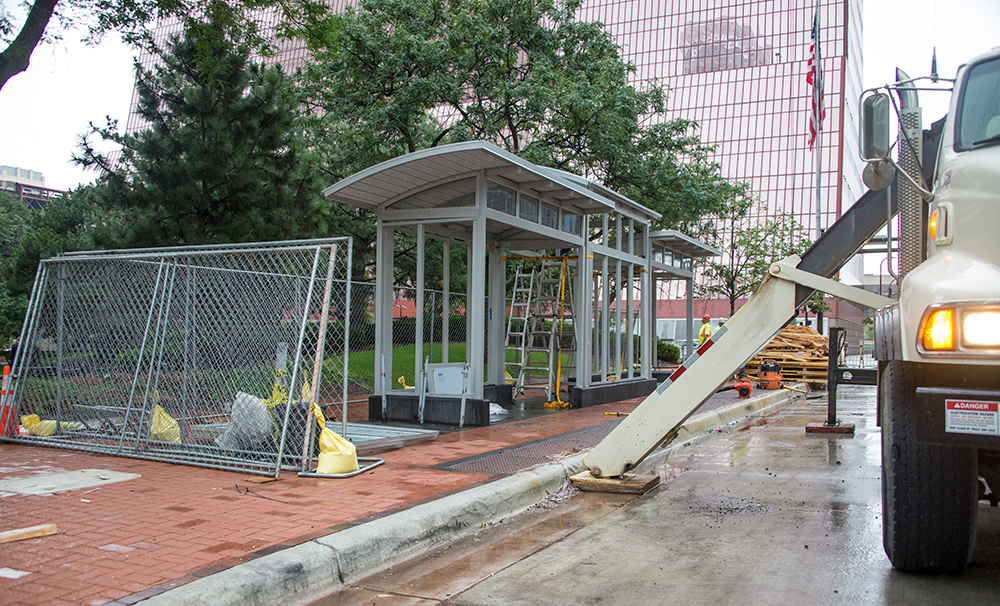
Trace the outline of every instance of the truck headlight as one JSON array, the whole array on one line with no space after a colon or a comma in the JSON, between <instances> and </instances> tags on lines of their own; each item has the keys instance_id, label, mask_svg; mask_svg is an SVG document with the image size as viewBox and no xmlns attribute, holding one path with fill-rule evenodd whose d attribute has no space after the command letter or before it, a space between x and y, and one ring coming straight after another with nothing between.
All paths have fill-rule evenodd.
<instances>
[{"instance_id":1,"label":"truck headlight","mask_svg":"<svg viewBox=\"0 0 1000 606\"><path fill-rule=\"evenodd\" d=\"M1000 347L1000 312L994 310L969 312L964 315L962 326L963 343L971 347L980 347L993 348Z\"/></svg>"},{"instance_id":2,"label":"truck headlight","mask_svg":"<svg viewBox=\"0 0 1000 606\"><path fill-rule=\"evenodd\" d=\"M982 301L942 304L938 304L930 307L924 312L917 337L918 350L925 354L969 355L975 356L1000 352L1000 304L996 301Z\"/></svg>"}]
</instances>

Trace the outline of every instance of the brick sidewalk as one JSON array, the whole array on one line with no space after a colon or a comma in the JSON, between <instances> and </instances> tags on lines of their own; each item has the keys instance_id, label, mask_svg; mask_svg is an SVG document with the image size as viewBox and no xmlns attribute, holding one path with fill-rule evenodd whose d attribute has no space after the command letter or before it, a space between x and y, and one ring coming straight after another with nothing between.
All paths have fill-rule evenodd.
<instances>
[{"instance_id":1,"label":"brick sidewalk","mask_svg":"<svg viewBox=\"0 0 1000 606\"><path fill-rule=\"evenodd\" d=\"M441 469L441 464L596 426L612 420L605 411L631 411L642 398L578 410L561 411L538 417L442 435L434 440L379 454L387 463L356 478L333 480L299 477L292 471L283 471L278 481L261 484L249 483L245 474L25 445L0 444L0 480L82 469L99 469L140 474L141 478L106 485L98 489L81 489L46 496L14 495L0 498L0 531L54 523L59 534L0 545L0 602L6 604L131 604L167 589L302 542L494 479L496 475Z\"/></svg>"}]
</instances>

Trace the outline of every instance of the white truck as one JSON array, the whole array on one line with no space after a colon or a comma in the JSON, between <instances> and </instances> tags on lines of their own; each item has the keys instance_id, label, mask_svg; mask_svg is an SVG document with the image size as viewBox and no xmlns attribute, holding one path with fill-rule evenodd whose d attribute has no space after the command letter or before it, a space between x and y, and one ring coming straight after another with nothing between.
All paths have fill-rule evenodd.
<instances>
[{"instance_id":1,"label":"white truck","mask_svg":"<svg viewBox=\"0 0 1000 606\"><path fill-rule=\"evenodd\" d=\"M894 567L902 570L936 572L962 570L969 561L975 542L975 523L981 497L996 505L1000 487L1000 49L971 60L958 70L932 176L933 190L923 192L917 213L927 238L907 238L907 227L900 226L901 278L898 302L876 312L876 357L879 361L879 416L882 429L883 462L882 467L884 548ZM868 174L882 173L880 162L888 158L882 126L887 116L875 107L889 107L877 94L864 100L863 153L872 162ZM905 112L908 84L896 89ZM903 268L906 253L917 254L913 268ZM914 152L900 141L899 160Z\"/></svg>"},{"instance_id":2,"label":"white truck","mask_svg":"<svg viewBox=\"0 0 1000 606\"><path fill-rule=\"evenodd\" d=\"M589 471L573 479L582 489L610 490L613 483L630 484L627 474L660 445L669 442L686 419L781 330L816 290L876 309L876 356L879 360L879 416L882 427L884 548L897 569L916 571L957 571L968 563L975 540L975 520L981 496L996 504L1000 488L1000 149L1000 55L998 51L977 58L961 68L954 85L951 108L940 132L922 133L914 83L906 77L890 88L900 96L899 164L889 158L889 94L875 92L863 100L862 144L869 190L800 257L792 256L775 263L751 299L583 459ZM900 217L899 244L901 285L897 301L829 279L885 225L897 211ZM935 135L941 139L939 152L933 153ZM928 154L922 152L923 139L928 138ZM933 193L924 185L934 182Z\"/></svg>"}]
</instances>

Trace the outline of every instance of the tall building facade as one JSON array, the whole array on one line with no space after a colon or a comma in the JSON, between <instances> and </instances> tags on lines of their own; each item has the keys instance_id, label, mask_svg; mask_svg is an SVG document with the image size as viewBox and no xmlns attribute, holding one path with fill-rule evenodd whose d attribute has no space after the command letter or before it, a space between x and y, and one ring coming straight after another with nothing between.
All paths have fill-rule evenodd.
<instances>
[{"instance_id":1,"label":"tall building facade","mask_svg":"<svg viewBox=\"0 0 1000 606\"><path fill-rule=\"evenodd\" d=\"M667 115L696 121L702 141L717 148L713 157L728 179L749 183L755 196L764 202L766 217L789 212L811 237L830 226L867 190L862 181L858 134L859 98L862 88L862 0L585 0L578 17L603 23L621 47L623 58L635 65L634 86L656 81L668 88ZM809 119L813 101L809 74L814 19L818 21L825 115L815 154L810 144ZM863 311L854 304L828 300L827 318L847 328L851 343L861 340ZM658 296L658 318L684 317L679 302L681 283L676 282ZM863 284L863 263L858 256L841 269L839 279L848 284ZM704 301L698 311L718 318L729 315L729 300Z\"/></svg>"},{"instance_id":2,"label":"tall building facade","mask_svg":"<svg viewBox=\"0 0 1000 606\"><path fill-rule=\"evenodd\" d=\"M808 126L813 87L807 81L814 16L818 16L826 114L819 140L819 229L824 230L864 193L858 149L857 117L862 73L861 0L586 0L579 14L581 19L603 22L622 48L623 58L635 65L634 85L656 80L669 88L668 114L697 121L702 141L717 148L715 158L727 178L749 183L756 195L766 203L769 213L789 212L813 235L817 221L816 173ZM861 272L847 281L860 284Z\"/></svg>"}]
</instances>

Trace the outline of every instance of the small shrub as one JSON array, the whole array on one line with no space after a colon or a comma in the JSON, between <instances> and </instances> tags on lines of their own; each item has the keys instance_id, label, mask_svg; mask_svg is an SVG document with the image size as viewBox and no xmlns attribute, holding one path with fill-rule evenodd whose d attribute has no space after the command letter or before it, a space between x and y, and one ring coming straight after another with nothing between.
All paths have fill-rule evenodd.
<instances>
[{"instance_id":1,"label":"small shrub","mask_svg":"<svg viewBox=\"0 0 1000 606\"><path fill-rule=\"evenodd\" d=\"M659 360L668 363L680 363L680 350L678 346L668 342L657 340L657 356Z\"/></svg>"}]
</instances>

